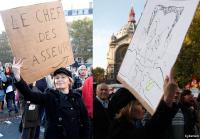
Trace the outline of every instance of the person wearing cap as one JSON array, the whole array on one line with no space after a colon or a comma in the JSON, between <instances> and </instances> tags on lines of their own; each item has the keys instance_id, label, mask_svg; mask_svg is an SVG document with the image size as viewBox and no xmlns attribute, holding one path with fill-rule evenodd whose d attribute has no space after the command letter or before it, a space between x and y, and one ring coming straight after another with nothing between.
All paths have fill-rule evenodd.
<instances>
[{"instance_id":1,"label":"person wearing cap","mask_svg":"<svg viewBox=\"0 0 200 139\"><path fill-rule=\"evenodd\" d=\"M75 92L71 89L73 83L72 76L71 72L64 68L60 68L54 71L53 73L55 89L47 89L45 93L34 92L30 89L26 83L20 76L20 69L23 63L21 59L16 61L14 58L12 68L16 81L15 86L16 84L17 89L21 92L25 99L31 101L32 103L41 105L45 107L46 113L46 124L44 136L45 139L88 139L89 129L88 115L85 107L79 94Z\"/></svg>"},{"instance_id":2,"label":"person wearing cap","mask_svg":"<svg viewBox=\"0 0 200 139\"><path fill-rule=\"evenodd\" d=\"M168 76L165 80L164 85L164 95L156 111L150 120L150 122L144 126L142 125L141 120L143 119L144 113L145 111L143 107L139 102L127 89L123 88L117 90L115 94L112 98L109 104L108 108L110 116L112 120L111 125L109 129L109 132L108 139L147 139L154 138L158 139L162 138L162 135L171 123L172 119L177 111L176 107L172 107L172 105L177 86L174 81L170 78Z\"/></svg>"}]
</instances>

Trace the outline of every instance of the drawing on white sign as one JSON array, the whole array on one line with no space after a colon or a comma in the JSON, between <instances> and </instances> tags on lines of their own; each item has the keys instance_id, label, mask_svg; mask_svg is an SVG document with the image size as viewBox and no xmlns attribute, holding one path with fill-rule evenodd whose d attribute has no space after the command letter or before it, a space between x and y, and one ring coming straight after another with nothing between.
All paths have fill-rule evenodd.
<instances>
[{"instance_id":1,"label":"drawing on white sign","mask_svg":"<svg viewBox=\"0 0 200 139\"><path fill-rule=\"evenodd\" d=\"M167 49L168 49L168 42L170 41L172 29L173 29L179 19L182 12L184 8L171 6L169 7L165 7L161 5L159 5L155 7L155 8L150 19L150 22L147 28L144 27L144 32L143 34L145 35L143 40L146 45L146 49L141 49L132 45L132 47L128 48L127 53L131 52L134 56L135 62L130 64L136 68L131 68L127 74L127 75L131 75L132 70L135 70L135 74L132 75L134 76L127 76L129 81L136 81L137 78L143 78L137 80L136 87L135 89L144 94L144 96L149 102L151 105L151 101L148 100L149 96L145 96L149 94L145 94L143 89L146 89L146 91L150 91L154 84L157 88L162 89L162 84L159 84L161 80L165 81L164 80L162 69L161 65L162 65L163 61L161 60L163 59ZM156 79L153 79L150 75L149 71L152 71L150 70L154 70L160 77ZM163 18L172 18L171 22L164 23L165 24L165 28L164 29L160 26L158 25L162 25L165 20L161 19ZM146 84L146 88L142 88L143 84ZM149 82L145 83L146 78ZM143 69L148 69L146 70Z\"/></svg>"},{"instance_id":2,"label":"drawing on white sign","mask_svg":"<svg viewBox=\"0 0 200 139\"><path fill-rule=\"evenodd\" d=\"M185 9L188 5L184 3L184 5L176 4L175 3L182 3L180 2L174 2L174 5L178 5L179 6L165 5L160 1L155 4L155 1L147 3L146 8L144 8L148 10L144 11L132 40L131 44L127 50L126 55L122 64L120 70L118 74L118 78L121 82L126 84L133 91L137 98L142 99L141 101L146 103L143 105L148 105L146 108L151 112L149 113L154 113L161 98L164 92L162 92L164 79L167 73L169 73L170 69L173 65L180 50L182 42L192 19L196 6L194 4L193 13L191 7L185 11ZM188 10L190 10L191 18L187 25L181 25L186 27L181 28L180 22L183 22L183 16L187 12L188 15ZM176 32L178 31L185 28L185 32ZM149 8L152 11L149 13ZM184 20L188 20L188 18L184 19Z\"/></svg>"}]
</instances>

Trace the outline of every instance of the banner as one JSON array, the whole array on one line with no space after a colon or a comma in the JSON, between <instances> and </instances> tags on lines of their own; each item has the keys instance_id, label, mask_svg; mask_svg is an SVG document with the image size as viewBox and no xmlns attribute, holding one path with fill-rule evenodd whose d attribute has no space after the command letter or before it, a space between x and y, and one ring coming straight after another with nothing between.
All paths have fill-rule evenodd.
<instances>
[{"instance_id":1,"label":"banner","mask_svg":"<svg viewBox=\"0 0 200 139\"><path fill-rule=\"evenodd\" d=\"M7 10L1 12L1 14L9 40L13 54L17 58L22 58L24 63L22 69L22 77L26 82L31 83L54 71L60 67L63 67L67 65L72 64L74 60L70 42L69 35L65 20L64 15L63 9L60 1L55 1L57 2L52 2L20 7Z\"/></svg>"},{"instance_id":2,"label":"banner","mask_svg":"<svg viewBox=\"0 0 200 139\"><path fill-rule=\"evenodd\" d=\"M174 64L181 48L184 38L190 25L196 9L199 2L199 0L148 0L137 27L132 40L126 54L119 71L117 79L128 88L143 105L152 115L156 110L158 105L163 95L163 88L164 78L169 74L170 70Z\"/></svg>"}]
</instances>

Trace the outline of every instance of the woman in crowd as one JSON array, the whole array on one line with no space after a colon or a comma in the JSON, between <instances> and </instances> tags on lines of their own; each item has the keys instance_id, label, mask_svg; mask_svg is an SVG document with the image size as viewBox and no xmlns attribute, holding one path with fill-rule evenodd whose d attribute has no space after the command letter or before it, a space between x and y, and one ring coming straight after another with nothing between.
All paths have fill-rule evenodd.
<instances>
[{"instance_id":1,"label":"woman in crowd","mask_svg":"<svg viewBox=\"0 0 200 139\"><path fill-rule=\"evenodd\" d=\"M18 113L18 108L15 102L15 89L14 80L14 76L12 70L11 63L6 63L5 66L5 73L7 80L5 83L5 87L6 97L7 106L9 113L10 114L13 110L12 103L14 106L15 113Z\"/></svg>"},{"instance_id":2,"label":"woman in crowd","mask_svg":"<svg viewBox=\"0 0 200 139\"><path fill-rule=\"evenodd\" d=\"M80 95L79 94L74 92L71 88L73 83L72 76L71 72L64 68L57 69L53 74L54 80L55 89L47 89L46 92L47 93L33 92L23 80L20 76L20 67L21 69L23 63L21 59L17 61L14 58L13 62L13 66L12 67L14 75L16 79L16 83L15 83L18 90L23 94L25 99L31 101L32 103L41 105L45 107L46 113L46 120L45 139L88 139L89 129L88 116Z\"/></svg>"},{"instance_id":3,"label":"woman in crowd","mask_svg":"<svg viewBox=\"0 0 200 139\"><path fill-rule=\"evenodd\" d=\"M172 119L177 111L176 108L172 107L172 104L175 92L176 92L177 86L172 79L166 78L164 85L164 96L159 105L156 111L149 122L144 126L142 125L141 120L143 119L144 113L145 112L143 107L139 102L127 89L123 88L119 89L112 98L109 104L109 112L113 120L110 127L109 134L109 139L139 139L162 138L162 134L168 127L171 123Z\"/></svg>"}]
</instances>

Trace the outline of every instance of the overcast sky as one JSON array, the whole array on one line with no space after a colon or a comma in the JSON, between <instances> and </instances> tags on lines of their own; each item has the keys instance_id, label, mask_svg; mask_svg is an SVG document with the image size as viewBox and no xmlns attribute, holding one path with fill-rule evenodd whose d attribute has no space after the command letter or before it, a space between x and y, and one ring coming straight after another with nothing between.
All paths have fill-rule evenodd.
<instances>
[{"instance_id":1,"label":"overcast sky","mask_svg":"<svg viewBox=\"0 0 200 139\"><path fill-rule=\"evenodd\" d=\"M117 33L121 28L123 25L127 24L129 11L132 5L134 9L136 14L136 22L137 22L140 16L146 2L146 0L94 0L94 4L93 25L93 61L94 67L101 67L106 68L107 64L106 56L108 51L108 47L110 38L113 33Z\"/></svg>"},{"instance_id":2,"label":"overcast sky","mask_svg":"<svg viewBox=\"0 0 200 139\"><path fill-rule=\"evenodd\" d=\"M23 6L35 4L54 1L56 0L0 0L0 11L4 10L18 7ZM60 0L62 1L63 9L65 10L74 9L89 8L89 2L91 2L94 0ZM0 16L0 32L5 31L4 25L2 20ZM70 17L69 18L71 21Z\"/></svg>"},{"instance_id":3,"label":"overcast sky","mask_svg":"<svg viewBox=\"0 0 200 139\"><path fill-rule=\"evenodd\" d=\"M146 0L94 0L93 7L94 10L93 15L93 61L94 67L98 67L97 66L101 67L106 68L107 64L106 56L108 51L108 47L110 38L113 33L117 33L121 28L123 25L127 24L128 16L131 6L133 6L136 14L136 22L137 22L140 16L145 4ZM0 11L4 10L21 6L29 5L34 4L46 2L53 1L55 0L0 0ZM93 0L62 0L62 2L64 10L75 9L84 8L88 8L89 6L89 2L93 1ZM0 17L0 32L5 31L5 29L2 21Z\"/></svg>"}]
</instances>

